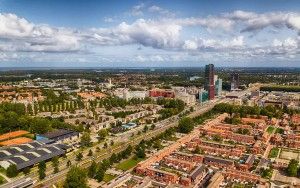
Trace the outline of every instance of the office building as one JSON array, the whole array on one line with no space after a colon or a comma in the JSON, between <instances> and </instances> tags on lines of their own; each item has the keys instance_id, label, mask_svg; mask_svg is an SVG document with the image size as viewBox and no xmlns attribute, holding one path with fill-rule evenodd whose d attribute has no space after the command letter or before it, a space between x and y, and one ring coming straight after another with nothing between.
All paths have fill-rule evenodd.
<instances>
[{"instance_id":1,"label":"office building","mask_svg":"<svg viewBox=\"0 0 300 188\"><path fill-rule=\"evenodd\" d=\"M208 92L208 96L209 100L210 100L214 99L215 95L214 74L215 76L214 71L214 66L213 64L209 64L205 66L205 88Z\"/></svg>"},{"instance_id":2,"label":"office building","mask_svg":"<svg viewBox=\"0 0 300 188\"><path fill-rule=\"evenodd\" d=\"M235 73L234 73L232 74L231 75L231 90L235 90L239 88L239 74Z\"/></svg>"},{"instance_id":3,"label":"office building","mask_svg":"<svg viewBox=\"0 0 300 188\"><path fill-rule=\"evenodd\" d=\"M215 94L216 96L220 96L222 92L222 79L218 78L217 80L216 78L215 85Z\"/></svg>"}]
</instances>

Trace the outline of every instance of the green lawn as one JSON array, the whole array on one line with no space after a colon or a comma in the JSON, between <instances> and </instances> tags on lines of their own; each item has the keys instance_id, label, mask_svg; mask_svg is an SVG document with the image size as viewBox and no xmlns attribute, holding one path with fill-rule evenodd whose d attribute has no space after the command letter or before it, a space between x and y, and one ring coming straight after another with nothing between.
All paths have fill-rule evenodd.
<instances>
[{"instance_id":1,"label":"green lawn","mask_svg":"<svg viewBox=\"0 0 300 188\"><path fill-rule=\"evenodd\" d=\"M121 170L126 171L136 166L140 161L145 160L140 158L136 159L134 157L129 159L128 159L120 163L116 166L116 168Z\"/></svg>"},{"instance_id":2,"label":"green lawn","mask_svg":"<svg viewBox=\"0 0 300 188\"><path fill-rule=\"evenodd\" d=\"M103 181L107 183L108 182L109 182L115 178L115 176L110 174L105 174L103 180Z\"/></svg>"},{"instance_id":3,"label":"green lawn","mask_svg":"<svg viewBox=\"0 0 300 188\"><path fill-rule=\"evenodd\" d=\"M279 152L279 148L272 148L270 152L268 157L270 158L274 158L278 156Z\"/></svg>"},{"instance_id":4,"label":"green lawn","mask_svg":"<svg viewBox=\"0 0 300 188\"><path fill-rule=\"evenodd\" d=\"M269 133L272 133L273 132L275 128L273 126L269 126L267 129L268 134Z\"/></svg>"}]
</instances>

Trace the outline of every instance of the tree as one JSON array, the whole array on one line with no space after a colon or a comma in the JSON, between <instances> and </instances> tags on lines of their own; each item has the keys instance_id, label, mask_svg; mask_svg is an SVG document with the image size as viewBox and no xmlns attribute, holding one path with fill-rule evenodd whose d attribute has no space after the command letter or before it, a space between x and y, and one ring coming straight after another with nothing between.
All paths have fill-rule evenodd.
<instances>
[{"instance_id":1,"label":"tree","mask_svg":"<svg viewBox=\"0 0 300 188\"><path fill-rule=\"evenodd\" d=\"M105 150L108 146L109 145L105 142L103 146L103 147Z\"/></svg>"},{"instance_id":2,"label":"tree","mask_svg":"<svg viewBox=\"0 0 300 188\"><path fill-rule=\"evenodd\" d=\"M45 178L46 176L46 172L45 174L46 168L46 163L43 161L39 163L38 166L39 179L41 180Z\"/></svg>"},{"instance_id":3,"label":"tree","mask_svg":"<svg viewBox=\"0 0 300 188\"><path fill-rule=\"evenodd\" d=\"M221 142L223 140L221 136L217 134L218 135L213 135L213 140L219 142Z\"/></svg>"},{"instance_id":4,"label":"tree","mask_svg":"<svg viewBox=\"0 0 300 188\"><path fill-rule=\"evenodd\" d=\"M107 129L102 129L98 131L98 137L99 141L101 141L105 139L108 134L108 133Z\"/></svg>"},{"instance_id":5,"label":"tree","mask_svg":"<svg viewBox=\"0 0 300 188\"><path fill-rule=\"evenodd\" d=\"M197 145L195 149L195 150L192 151L192 153L197 154L202 154L203 152L198 145Z\"/></svg>"},{"instance_id":6,"label":"tree","mask_svg":"<svg viewBox=\"0 0 300 188\"><path fill-rule=\"evenodd\" d=\"M58 168L59 164L59 159L56 155L56 157L53 157L51 161L52 161L52 165L54 169L54 173L58 173L59 171L59 166Z\"/></svg>"},{"instance_id":7,"label":"tree","mask_svg":"<svg viewBox=\"0 0 300 188\"><path fill-rule=\"evenodd\" d=\"M77 154L76 157L76 161L81 161L83 157L82 153L81 152Z\"/></svg>"},{"instance_id":8,"label":"tree","mask_svg":"<svg viewBox=\"0 0 300 188\"><path fill-rule=\"evenodd\" d=\"M147 125L145 125L143 129L143 131L145 134L148 130L149 129Z\"/></svg>"},{"instance_id":9,"label":"tree","mask_svg":"<svg viewBox=\"0 0 300 188\"><path fill-rule=\"evenodd\" d=\"M63 186L65 188L88 188L87 181L87 176L86 172L82 169L78 167L74 166L68 171L66 179Z\"/></svg>"},{"instance_id":10,"label":"tree","mask_svg":"<svg viewBox=\"0 0 300 188\"><path fill-rule=\"evenodd\" d=\"M101 165L98 169L95 177L98 182L104 181L103 180L105 174L105 171Z\"/></svg>"},{"instance_id":11,"label":"tree","mask_svg":"<svg viewBox=\"0 0 300 188\"><path fill-rule=\"evenodd\" d=\"M152 124L151 126L151 130L154 130L155 128L155 124Z\"/></svg>"},{"instance_id":12,"label":"tree","mask_svg":"<svg viewBox=\"0 0 300 188\"><path fill-rule=\"evenodd\" d=\"M90 134L88 132L84 132L81 138L81 142L80 140L81 146L86 147L92 146L91 145L91 141Z\"/></svg>"},{"instance_id":13,"label":"tree","mask_svg":"<svg viewBox=\"0 0 300 188\"><path fill-rule=\"evenodd\" d=\"M114 152L109 159L111 165L112 164L114 163L117 162L117 156Z\"/></svg>"},{"instance_id":14,"label":"tree","mask_svg":"<svg viewBox=\"0 0 300 188\"><path fill-rule=\"evenodd\" d=\"M6 171L6 175L9 177L16 177L18 174L17 166L15 164L11 164L7 169Z\"/></svg>"},{"instance_id":15,"label":"tree","mask_svg":"<svg viewBox=\"0 0 300 188\"><path fill-rule=\"evenodd\" d=\"M297 160L293 159L291 160L290 160L289 164L286 170L288 175L288 176L292 176L293 177L297 176L298 166L299 162Z\"/></svg>"},{"instance_id":16,"label":"tree","mask_svg":"<svg viewBox=\"0 0 300 188\"><path fill-rule=\"evenodd\" d=\"M67 162L67 167L70 167L72 163L71 162L69 159Z\"/></svg>"},{"instance_id":17,"label":"tree","mask_svg":"<svg viewBox=\"0 0 300 188\"><path fill-rule=\"evenodd\" d=\"M184 133L189 133L193 130L194 126L194 123L192 119L188 117L186 117L182 118L179 122L178 129L179 127L179 132Z\"/></svg>"},{"instance_id":18,"label":"tree","mask_svg":"<svg viewBox=\"0 0 300 188\"><path fill-rule=\"evenodd\" d=\"M30 127L31 132L34 133L42 134L47 132L51 130L51 124L50 120L49 120L45 118L36 117L32 119Z\"/></svg>"},{"instance_id":19,"label":"tree","mask_svg":"<svg viewBox=\"0 0 300 188\"><path fill-rule=\"evenodd\" d=\"M93 152L90 148L88 155L86 156L93 156Z\"/></svg>"},{"instance_id":20,"label":"tree","mask_svg":"<svg viewBox=\"0 0 300 188\"><path fill-rule=\"evenodd\" d=\"M94 160L88 170L88 177L93 178L95 175L97 171L97 165L95 161Z\"/></svg>"},{"instance_id":21,"label":"tree","mask_svg":"<svg viewBox=\"0 0 300 188\"><path fill-rule=\"evenodd\" d=\"M136 157L139 158L145 158L146 157L145 150L144 149L139 147L136 151Z\"/></svg>"}]
</instances>

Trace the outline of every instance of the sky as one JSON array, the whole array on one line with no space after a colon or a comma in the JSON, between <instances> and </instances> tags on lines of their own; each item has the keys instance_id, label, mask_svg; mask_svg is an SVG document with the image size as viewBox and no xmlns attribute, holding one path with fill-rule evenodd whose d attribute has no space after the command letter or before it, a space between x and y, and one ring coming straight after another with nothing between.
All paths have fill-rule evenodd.
<instances>
[{"instance_id":1,"label":"sky","mask_svg":"<svg viewBox=\"0 0 300 188\"><path fill-rule=\"evenodd\" d=\"M216 0L148 0L144 1L132 0L111 0L107 1L95 0L0 0L0 67L200 67L210 63L224 67L300 67L300 0L228 0L224 1Z\"/></svg>"}]
</instances>

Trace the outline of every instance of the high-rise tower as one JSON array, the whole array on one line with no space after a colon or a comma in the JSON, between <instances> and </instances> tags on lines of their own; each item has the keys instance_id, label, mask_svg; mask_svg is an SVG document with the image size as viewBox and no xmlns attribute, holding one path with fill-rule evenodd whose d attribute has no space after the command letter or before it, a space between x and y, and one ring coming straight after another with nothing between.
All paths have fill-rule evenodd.
<instances>
[{"instance_id":1,"label":"high-rise tower","mask_svg":"<svg viewBox=\"0 0 300 188\"><path fill-rule=\"evenodd\" d=\"M231 90L235 90L239 88L239 74L238 73L234 73L232 74L231 75Z\"/></svg>"},{"instance_id":2,"label":"high-rise tower","mask_svg":"<svg viewBox=\"0 0 300 188\"><path fill-rule=\"evenodd\" d=\"M208 96L209 100L210 100L214 99L215 95L215 90L214 73L214 66L213 64L209 64L205 66L205 88L208 92Z\"/></svg>"}]
</instances>

